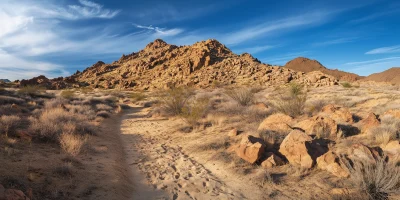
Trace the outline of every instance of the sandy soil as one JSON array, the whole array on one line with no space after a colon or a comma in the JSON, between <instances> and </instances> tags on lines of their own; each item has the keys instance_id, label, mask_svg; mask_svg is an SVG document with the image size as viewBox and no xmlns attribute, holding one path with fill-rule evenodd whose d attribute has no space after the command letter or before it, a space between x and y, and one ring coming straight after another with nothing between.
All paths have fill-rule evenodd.
<instances>
[{"instance_id":1,"label":"sandy soil","mask_svg":"<svg viewBox=\"0 0 400 200\"><path fill-rule=\"evenodd\" d=\"M133 199L258 199L251 193L244 193L249 187L242 184L239 185L227 176L222 176L222 173L213 173L218 170L218 166L211 167L207 167L186 152L182 146L176 144L171 137L173 128L178 125L176 121L159 118L147 118L147 114L148 110L141 108L135 107L125 115L122 121L121 129L122 139L126 150L127 162L133 174L134 190Z\"/></svg>"}]
</instances>

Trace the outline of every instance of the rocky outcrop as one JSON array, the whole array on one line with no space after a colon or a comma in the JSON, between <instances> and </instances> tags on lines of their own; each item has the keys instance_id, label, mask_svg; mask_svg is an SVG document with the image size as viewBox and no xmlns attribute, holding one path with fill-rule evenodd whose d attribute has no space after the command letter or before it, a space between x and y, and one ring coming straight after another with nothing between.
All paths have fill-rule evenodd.
<instances>
[{"instance_id":1,"label":"rocky outcrop","mask_svg":"<svg viewBox=\"0 0 400 200\"><path fill-rule=\"evenodd\" d=\"M338 177L342 177L345 178L349 176L349 173L345 166L342 166L340 162L339 163L339 158L336 154L331 151L330 151L317 158L317 165L319 169L325 170L329 172Z\"/></svg>"},{"instance_id":2,"label":"rocky outcrop","mask_svg":"<svg viewBox=\"0 0 400 200\"><path fill-rule=\"evenodd\" d=\"M324 74L329 75L335 78L336 79L343 81L353 82L361 79L364 77L359 76L356 74L346 72L338 70L334 70L328 69L319 62L317 61L302 57L298 57L286 63L284 67L290 69L298 71L307 73L312 72L319 71Z\"/></svg>"},{"instance_id":3,"label":"rocky outcrop","mask_svg":"<svg viewBox=\"0 0 400 200\"><path fill-rule=\"evenodd\" d=\"M70 77L66 77L66 78L61 77L53 79L49 79L45 76L41 75L37 77L36 77L26 80L22 80L19 82L19 86L22 87L32 86L36 86L47 89L51 89L56 90L74 87L77 87L84 86L75 81L74 76Z\"/></svg>"},{"instance_id":4,"label":"rocky outcrop","mask_svg":"<svg viewBox=\"0 0 400 200\"><path fill-rule=\"evenodd\" d=\"M332 76L320 74L315 74L307 75L303 72L299 72L277 66L272 66L267 64L263 64L257 59L246 53L239 55L235 54L224 45L215 40L210 40L198 42L190 46L177 46L169 44L162 40L158 39L146 46L143 50L127 55L123 55L119 60L109 64L100 61L80 73L74 74L74 79L80 83L84 83L93 87L106 88L120 88L125 89L129 88L147 90L183 86L191 86L199 88L206 88L211 86L216 83L219 85L245 85L250 83L254 85L270 85L283 84L291 82L303 83L312 86L325 86L337 84L337 80Z\"/></svg>"},{"instance_id":5,"label":"rocky outcrop","mask_svg":"<svg viewBox=\"0 0 400 200\"><path fill-rule=\"evenodd\" d=\"M330 137L331 138L335 138L338 131L338 126L336 122L328 117L318 116L316 116L309 119L304 120L294 125L295 128L299 128L309 135L317 136L316 135L322 136L321 135L323 134Z\"/></svg>"},{"instance_id":6,"label":"rocky outcrop","mask_svg":"<svg viewBox=\"0 0 400 200\"><path fill-rule=\"evenodd\" d=\"M322 108L322 112L327 115L331 118L338 122L341 122L354 123L354 121L352 113L350 113L349 109L330 104L328 105L327 105Z\"/></svg>"},{"instance_id":7,"label":"rocky outcrop","mask_svg":"<svg viewBox=\"0 0 400 200\"><path fill-rule=\"evenodd\" d=\"M378 117L378 116L373 113L369 113L369 115L359 123L362 125L362 130L361 128L362 133L368 133L374 128L378 127L380 125L380 121Z\"/></svg>"},{"instance_id":8,"label":"rocky outcrop","mask_svg":"<svg viewBox=\"0 0 400 200\"><path fill-rule=\"evenodd\" d=\"M288 133L293 130L292 129L290 125L289 125L293 119L293 118L287 115L281 113L277 113L277 114L270 115L270 116L263 120L263 122L259 125L258 130L261 131L271 131L279 133Z\"/></svg>"},{"instance_id":9,"label":"rocky outcrop","mask_svg":"<svg viewBox=\"0 0 400 200\"><path fill-rule=\"evenodd\" d=\"M263 154L265 149L265 145L264 145L262 140L258 138L251 136L244 136L242 139L238 148L236 151L237 155L248 162L253 164L259 160Z\"/></svg>"}]
</instances>

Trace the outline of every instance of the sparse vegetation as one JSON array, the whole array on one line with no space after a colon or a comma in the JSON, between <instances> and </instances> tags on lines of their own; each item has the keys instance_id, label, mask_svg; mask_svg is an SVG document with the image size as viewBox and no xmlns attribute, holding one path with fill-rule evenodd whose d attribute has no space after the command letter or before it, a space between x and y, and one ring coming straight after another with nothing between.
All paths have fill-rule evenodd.
<instances>
[{"instance_id":1,"label":"sparse vegetation","mask_svg":"<svg viewBox=\"0 0 400 200\"><path fill-rule=\"evenodd\" d=\"M225 94L235 101L239 104L243 106L247 106L251 105L254 101L254 92L249 88L240 88L236 89L230 89L225 91Z\"/></svg>"},{"instance_id":2,"label":"sparse vegetation","mask_svg":"<svg viewBox=\"0 0 400 200\"><path fill-rule=\"evenodd\" d=\"M129 98L133 101L131 102L136 102L145 100L147 97L144 93L138 92L132 92L134 93L130 93L129 96Z\"/></svg>"},{"instance_id":3,"label":"sparse vegetation","mask_svg":"<svg viewBox=\"0 0 400 200\"><path fill-rule=\"evenodd\" d=\"M193 127L195 127L199 122L199 120L203 118L206 114L208 109L209 103L209 99L207 98L200 98L186 104L182 109L181 113L179 116L189 125Z\"/></svg>"},{"instance_id":4,"label":"sparse vegetation","mask_svg":"<svg viewBox=\"0 0 400 200\"><path fill-rule=\"evenodd\" d=\"M340 84L345 88L352 88L353 87L351 83L347 82L344 82Z\"/></svg>"},{"instance_id":5,"label":"sparse vegetation","mask_svg":"<svg viewBox=\"0 0 400 200\"><path fill-rule=\"evenodd\" d=\"M71 90L63 90L60 94L61 97L67 99L73 99L75 96L75 91Z\"/></svg>"},{"instance_id":6,"label":"sparse vegetation","mask_svg":"<svg viewBox=\"0 0 400 200\"><path fill-rule=\"evenodd\" d=\"M61 134L59 139L61 148L68 154L72 156L76 156L79 154L86 143L87 141L87 136L76 135L70 132L73 132L73 130L69 130L71 131L66 131L66 133Z\"/></svg>"},{"instance_id":7,"label":"sparse vegetation","mask_svg":"<svg viewBox=\"0 0 400 200\"><path fill-rule=\"evenodd\" d=\"M276 110L280 112L288 115L294 117L298 116L304 113L305 103L307 99L307 95L303 85L302 87L302 85L295 83L291 83L287 89L287 90L282 93L277 95L277 96L279 96L274 99L274 105Z\"/></svg>"},{"instance_id":8,"label":"sparse vegetation","mask_svg":"<svg viewBox=\"0 0 400 200\"><path fill-rule=\"evenodd\" d=\"M45 88L44 88L37 86L27 86L20 88L18 91L19 94L25 95L36 96L41 96L44 92L45 94Z\"/></svg>"},{"instance_id":9,"label":"sparse vegetation","mask_svg":"<svg viewBox=\"0 0 400 200\"><path fill-rule=\"evenodd\" d=\"M359 190L368 194L370 200L381 200L388 199L389 196L393 194L398 194L400 189L400 167L396 165L396 163L391 162L387 162L385 157L379 158L376 162L360 161L355 161L353 165L348 165L351 173L351 180L354 185Z\"/></svg>"},{"instance_id":10,"label":"sparse vegetation","mask_svg":"<svg viewBox=\"0 0 400 200\"><path fill-rule=\"evenodd\" d=\"M5 116L1 116L0 121L0 133L3 132L7 137L10 133L11 134L15 133L15 130L18 126L21 120L21 118L17 116L9 116L3 115Z\"/></svg>"},{"instance_id":11,"label":"sparse vegetation","mask_svg":"<svg viewBox=\"0 0 400 200\"><path fill-rule=\"evenodd\" d=\"M165 110L169 113L174 115L178 115L182 114L189 101L193 96L194 95L193 91L187 88L174 88L164 92L159 98Z\"/></svg>"}]
</instances>

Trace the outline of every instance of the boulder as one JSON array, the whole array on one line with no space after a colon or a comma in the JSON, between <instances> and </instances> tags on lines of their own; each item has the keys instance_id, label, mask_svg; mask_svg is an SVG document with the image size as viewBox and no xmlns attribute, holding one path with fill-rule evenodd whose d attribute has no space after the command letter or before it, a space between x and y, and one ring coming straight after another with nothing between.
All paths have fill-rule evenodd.
<instances>
[{"instance_id":1,"label":"boulder","mask_svg":"<svg viewBox=\"0 0 400 200\"><path fill-rule=\"evenodd\" d=\"M396 140L392 141L391 141L387 144L383 146L381 146L382 150L389 156L389 159L394 160L399 160L400 162L400 141Z\"/></svg>"},{"instance_id":2,"label":"boulder","mask_svg":"<svg viewBox=\"0 0 400 200\"><path fill-rule=\"evenodd\" d=\"M286 137L283 141L280 146L279 152L286 157L289 162L290 163L294 165L298 165L305 168L310 168L314 165L314 161L310 154L309 153L309 149L308 147L312 141L311 137L305 133L299 130L292 130Z\"/></svg>"},{"instance_id":3,"label":"boulder","mask_svg":"<svg viewBox=\"0 0 400 200\"><path fill-rule=\"evenodd\" d=\"M336 121L339 122L341 122L354 123L353 116L347 108L344 108L330 104L323 107L322 112L326 114Z\"/></svg>"},{"instance_id":4,"label":"boulder","mask_svg":"<svg viewBox=\"0 0 400 200\"><path fill-rule=\"evenodd\" d=\"M299 128L309 135L317 135L322 131L328 133L330 137L336 137L337 132L338 130L338 126L336 122L328 117L316 116L309 119L304 120L294 125L294 128Z\"/></svg>"},{"instance_id":5,"label":"boulder","mask_svg":"<svg viewBox=\"0 0 400 200\"><path fill-rule=\"evenodd\" d=\"M258 129L259 131L266 130L272 131L280 133L287 133L291 131L292 129L290 125L289 125L293 119L293 118L287 115L279 113L278 113L270 116L263 120L263 122L259 125Z\"/></svg>"},{"instance_id":6,"label":"boulder","mask_svg":"<svg viewBox=\"0 0 400 200\"><path fill-rule=\"evenodd\" d=\"M375 162L375 159L377 155L373 151L372 149L371 149L367 146L360 143L356 143L351 146L348 153L350 159L354 161L354 160L358 160L371 162Z\"/></svg>"},{"instance_id":7,"label":"boulder","mask_svg":"<svg viewBox=\"0 0 400 200\"><path fill-rule=\"evenodd\" d=\"M330 151L317 158L317 165L319 169L325 170L329 172L338 177L342 177L345 178L349 176L349 172L340 165L339 159L337 155L331 151Z\"/></svg>"},{"instance_id":8,"label":"boulder","mask_svg":"<svg viewBox=\"0 0 400 200\"><path fill-rule=\"evenodd\" d=\"M228 136L233 137L238 135L238 130L235 128L233 129L230 131L229 130Z\"/></svg>"},{"instance_id":9,"label":"boulder","mask_svg":"<svg viewBox=\"0 0 400 200\"><path fill-rule=\"evenodd\" d=\"M361 129L362 133L368 133L374 128L379 126L380 124L380 120L379 122L378 116L373 113L369 113L369 114L366 118L361 121L362 128Z\"/></svg>"},{"instance_id":10,"label":"boulder","mask_svg":"<svg viewBox=\"0 0 400 200\"><path fill-rule=\"evenodd\" d=\"M275 154L271 152L268 152L266 156L268 158L262 162L261 165L262 167L266 168L270 168L276 166L284 165L285 163L280 157Z\"/></svg>"},{"instance_id":11,"label":"boulder","mask_svg":"<svg viewBox=\"0 0 400 200\"><path fill-rule=\"evenodd\" d=\"M29 199L22 191L14 189L5 189L0 183L0 200L29 200Z\"/></svg>"},{"instance_id":12,"label":"boulder","mask_svg":"<svg viewBox=\"0 0 400 200\"><path fill-rule=\"evenodd\" d=\"M241 158L252 164L253 164L260 159L260 158L263 154L265 149L265 145L261 139L249 135L243 137L237 150L236 151L237 155Z\"/></svg>"}]
</instances>

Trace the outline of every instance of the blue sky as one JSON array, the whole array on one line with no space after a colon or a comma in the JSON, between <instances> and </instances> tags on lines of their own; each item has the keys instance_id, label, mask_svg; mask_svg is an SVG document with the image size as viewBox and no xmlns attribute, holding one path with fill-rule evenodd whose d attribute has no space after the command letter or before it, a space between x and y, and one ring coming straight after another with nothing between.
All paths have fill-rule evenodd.
<instances>
[{"instance_id":1,"label":"blue sky","mask_svg":"<svg viewBox=\"0 0 400 200\"><path fill-rule=\"evenodd\" d=\"M237 53L249 52L265 63L281 65L294 58L300 56L316 59L329 68L352 72L362 75L367 75L400 65L400 1L378 0L312 0L308 1L226 0L215 1L207 0L198 1L184 0L167 1L163 0L131 1L125 0L0 0L0 78L18 79L27 78L43 74L49 77L67 76L78 70L83 70L99 60L110 62L118 59L122 55L137 51L156 38L162 38L168 43L180 45L189 45L198 41L215 38Z\"/></svg>"}]
</instances>

